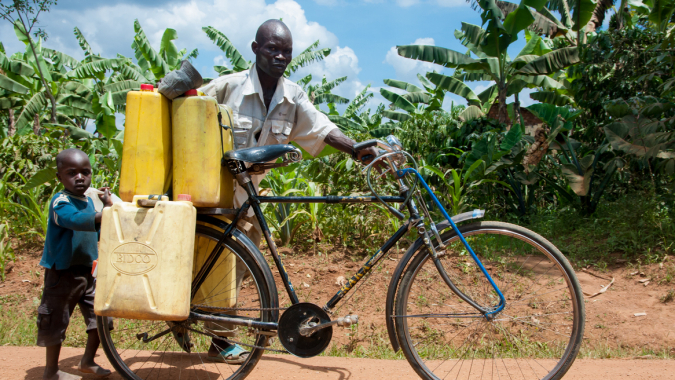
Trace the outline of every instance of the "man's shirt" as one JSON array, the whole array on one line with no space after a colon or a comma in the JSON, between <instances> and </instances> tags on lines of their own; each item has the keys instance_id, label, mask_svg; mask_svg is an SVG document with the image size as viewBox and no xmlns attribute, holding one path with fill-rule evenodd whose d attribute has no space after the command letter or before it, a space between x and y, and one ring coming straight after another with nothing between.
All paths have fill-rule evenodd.
<instances>
[{"instance_id":1,"label":"man's shirt","mask_svg":"<svg viewBox=\"0 0 675 380\"><path fill-rule=\"evenodd\" d=\"M265 107L262 88L258 76L255 63L250 70L219 77L200 89L203 93L216 99L219 104L225 104L232 109L234 138L237 149L295 142L313 156L317 155L325 148L324 138L337 127L310 102L306 94L299 85L283 77L279 79L276 90L270 103L270 112ZM248 197L246 191L235 183L234 206L241 207ZM252 181L256 189L265 175L253 175ZM249 216L253 216L253 211L249 209ZM255 137L260 132L258 141Z\"/></svg>"},{"instance_id":2,"label":"man's shirt","mask_svg":"<svg viewBox=\"0 0 675 380\"><path fill-rule=\"evenodd\" d=\"M199 89L207 95L216 98L218 103L228 105L233 111L233 127L235 142L238 149L251 147L278 144L286 144L291 141L295 142L315 157L325 148L324 138L333 130L337 128L333 123L310 102L306 94L299 85L283 77L279 79L276 90L270 104L269 113L264 104L263 95L255 63L250 70L220 77L213 80L207 85ZM254 137L260 132L259 142Z\"/></svg>"},{"instance_id":3,"label":"man's shirt","mask_svg":"<svg viewBox=\"0 0 675 380\"><path fill-rule=\"evenodd\" d=\"M46 268L54 268L58 270L66 269L74 265L82 265L91 266L94 260L98 258L98 235L95 220L96 212L92 201L87 196L77 196L65 190L54 195L50 202L47 231L43 253L40 265Z\"/></svg>"}]
</instances>

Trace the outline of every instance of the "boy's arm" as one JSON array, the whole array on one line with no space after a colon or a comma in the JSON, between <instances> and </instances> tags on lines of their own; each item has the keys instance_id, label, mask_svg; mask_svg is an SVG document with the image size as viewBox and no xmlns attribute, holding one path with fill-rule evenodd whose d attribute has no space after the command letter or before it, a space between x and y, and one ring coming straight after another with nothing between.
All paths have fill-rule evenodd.
<instances>
[{"instance_id":1,"label":"boy's arm","mask_svg":"<svg viewBox=\"0 0 675 380\"><path fill-rule=\"evenodd\" d=\"M77 231L85 231L96 232L96 212L84 210L80 210L71 203L67 196L61 196L54 200L53 208L54 216L54 222L61 227Z\"/></svg>"}]
</instances>

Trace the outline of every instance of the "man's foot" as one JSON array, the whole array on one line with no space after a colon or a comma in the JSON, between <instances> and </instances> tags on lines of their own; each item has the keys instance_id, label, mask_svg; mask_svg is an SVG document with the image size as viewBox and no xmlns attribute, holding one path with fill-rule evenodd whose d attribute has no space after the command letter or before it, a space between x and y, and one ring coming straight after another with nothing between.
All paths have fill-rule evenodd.
<instances>
[{"instance_id":1,"label":"man's foot","mask_svg":"<svg viewBox=\"0 0 675 380\"><path fill-rule=\"evenodd\" d=\"M227 363L228 364L239 365L245 362L250 354L250 352L244 349L238 345L234 344L222 349L220 351L212 344L210 348L207 356L207 360L217 362Z\"/></svg>"},{"instance_id":2,"label":"man's foot","mask_svg":"<svg viewBox=\"0 0 675 380\"><path fill-rule=\"evenodd\" d=\"M78 366L78 370L83 373L88 374L94 374L99 377L105 377L110 375L111 371L103 368L98 365L94 362L85 364L81 362Z\"/></svg>"},{"instance_id":3,"label":"man's foot","mask_svg":"<svg viewBox=\"0 0 675 380\"><path fill-rule=\"evenodd\" d=\"M57 370L56 372L50 375L49 376L46 372L43 376L43 380L80 380L83 378L82 377L64 372L60 370Z\"/></svg>"}]
</instances>

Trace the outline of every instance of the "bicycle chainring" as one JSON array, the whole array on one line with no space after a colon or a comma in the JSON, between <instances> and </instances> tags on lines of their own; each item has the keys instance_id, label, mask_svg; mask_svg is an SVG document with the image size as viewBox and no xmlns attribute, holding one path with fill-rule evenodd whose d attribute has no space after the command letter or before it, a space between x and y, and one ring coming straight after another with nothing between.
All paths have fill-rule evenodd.
<instances>
[{"instance_id":1,"label":"bicycle chainring","mask_svg":"<svg viewBox=\"0 0 675 380\"><path fill-rule=\"evenodd\" d=\"M332 337L332 326L320 330L308 337L302 336L299 331L300 327L304 324L309 323L314 323L318 324L330 322L330 318L326 312L319 306L309 303L299 303L289 307L281 316L279 320L277 333L280 341L284 348L292 354L299 357L306 358L312 357L318 355L323 352L330 342Z\"/></svg>"}]
</instances>

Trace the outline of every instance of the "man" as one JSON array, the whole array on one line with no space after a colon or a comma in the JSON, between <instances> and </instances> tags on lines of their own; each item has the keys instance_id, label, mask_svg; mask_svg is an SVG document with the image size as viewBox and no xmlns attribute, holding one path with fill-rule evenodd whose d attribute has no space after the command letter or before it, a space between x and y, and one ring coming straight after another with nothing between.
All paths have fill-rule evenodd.
<instances>
[{"instance_id":1,"label":"man","mask_svg":"<svg viewBox=\"0 0 675 380\"><path fill-rule=\"evenodd\" d=\"M277 144L286 144L293 140L309 153L315 156L321 152L326 144L351 155L360 162L362 158L368 155L374 157L378 154L373 147L356 152L352 148L355 142L346 136L329 120L327 116L316 109L300 86L283 77L285 71L292 58L292 49L293 43L291 33L287 26L279 20L268 20L259 27L251 47L256 57L255 65L248 71L220 77L199 90L217 99L218 103L228 105L233 111L233 129L236 148L245 148ZM210 359L235 364L245 362L248 352L236 345L231 345L220 339L214 339L208 354ZM247 235L256 245L260 244L262 234L260 226L250 209L247 219L253 226ZM234 206L241 207L248 197L246 191L241 186L235 185ZM237 289L247 270L243 264L237 263ZM251 177L256 189L264 175L256 175ZM217 335L225 337L233 335L231 331L214 331Z\"/></svg>"}]
</instances>

